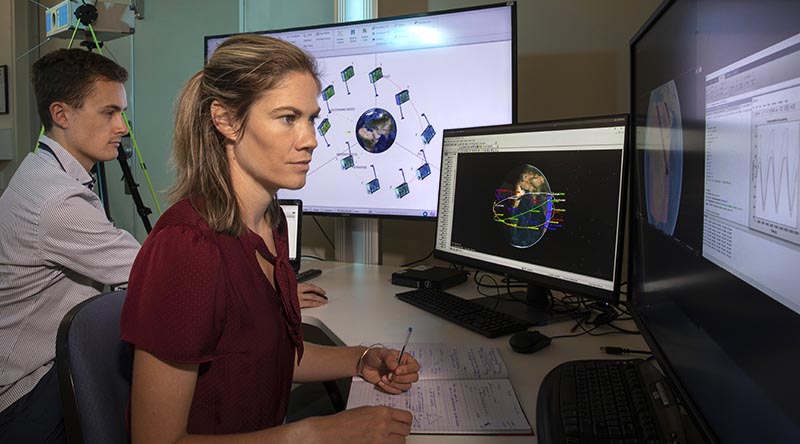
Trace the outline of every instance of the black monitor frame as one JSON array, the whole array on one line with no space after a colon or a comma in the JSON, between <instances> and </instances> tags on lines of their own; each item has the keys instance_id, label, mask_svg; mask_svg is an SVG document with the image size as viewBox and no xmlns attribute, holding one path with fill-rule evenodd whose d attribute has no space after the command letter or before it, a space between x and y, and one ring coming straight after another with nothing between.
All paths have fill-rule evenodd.
<instances>
[{"instance_id":1,"label":"black monitor frame","mask_svg":"<svg viewBox=\"0 0 800 444\"><path fill-rule=\"evenodd\" d=\"M616 238L616 255L613 265L613 289L607 290L555 278L457 254L441 250L437 244L434 250L434 256L439 259L501 275L529 284L528 303L543 308L541 299L532 301L531 298L542 298L541 293L531 293L531 286L578 294L613 304L618 304L620 299L620 290L623 259L623 243L625 231L625 215L627 195L628 162L627 158L630 133L629 116L625 114L579 118L462 129L445 130L445 137L466 136L476 134L496 134L516 132L558 130L625 126L624 144L621 154L621 168L619 204L616 214L618 220ZM442 222L441 217L437 223L437 235ZM440 209L442 196L440 191ZM535 306L529 310L536 310ZM490 304L496 305L496 301Z\"/></svg>"},{"instance_id":2,"label":"black monitor frame","mask_svg":"<svg viewBox=\"0 0 800 444\"><path fill-rule=\"evenodd\" d=\"M290 258L290 262L295 272L300 270L302 258L302 230L303 208L302 200L296 199L278 199L278 203L281 207L286 206L295 207L297 210L297 215L295 225L296 235L293 240L290 235L289 240L290 243L294 243L296 256L294 258ZM289 227L287 227L287 232L288 234Z\"/></svg>"},{"instance_id":3,"label":"black monitor frame","mask_svg":"<svg viewBox=\"0 0 800 444\"><path fill-rule=\"evenodd\" d=\"M738 29L738 24L757 19L742 12L744 4L766 8L767 4L752 3L664 0L630 41L631 115L632 121L630 150L631 174L631 221L630 225L628 307L639 329L654 355L670 386L696 427L694 439L710 442L776 442L777 435L800 437L800 408L796 407L798 359L788 360L781 358L800 354L800 315L704 257L696 243L663 233L648 223L642 188L644 169L640 163L636 128L644 125L648 106L637 97L646 83L640 70L662 73L666 81L685 75L704 76L753 52L750 48L734 59L722 51L709 52L709 33L719 42L725 38L725 31L717 34L713 30L724 30L740 37L751 35L754 29ZM697 64L693 72L682 65L671 72L653 64L664 63L666 47L685 57L681 60ZM685 81L688 98L686 108L705 108L705 97L697 98L692 94L700 94L696 79ZM757 427L772 422L770 418L780 416L794 422L794 429L778 430ZM705 131L705 117L696 122L699 112L691 113L683 132ZM680 41L683 45L650 42L642 51L651 51L641 56L639 49L645 39L655 35ZM705 156L705 143L700 154L694 140L683 148L694 152L695 159ZM780 34L759 22L763 34L773 37ZM724 438L724 434L737 429L751 434ZM714 57L713 64L701 58L701 48ZM700 22L714 19L714 29L704 29ZM675 21L682 13L696 22ZM769 377L758 369L775 368ZM684 26L685 42L675 26ZM796 14L785 14L787 22L796 18ZM734 20L737 26L726 24L723 20ZM711 13L713 7L729 9ZM746 395L758 393L759 399ZM800 26L794 25L795 32L800 32Z\"/></svg>"}]
</instances>

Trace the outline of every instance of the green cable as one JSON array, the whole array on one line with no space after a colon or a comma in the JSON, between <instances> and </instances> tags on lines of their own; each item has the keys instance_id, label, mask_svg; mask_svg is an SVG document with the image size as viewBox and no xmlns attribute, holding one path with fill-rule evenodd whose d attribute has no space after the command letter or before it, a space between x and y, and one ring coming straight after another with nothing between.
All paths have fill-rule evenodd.
<instances>
[{"instance_id":1,"label":"green cable","mask_svg":"<svg viewBox=\"0 0 800 444\"><path fill-rule=\"evenodd\" d=\"M129 132L141 168L144 174L147 183L155 204L157 210L159 215L163 214L157 198L146 167L145 165L133 132L128 121L128 120L126 115L124 111L122 114Z\"/></svg>"},{"instance_id":2,"label":"green cable","mask_svg":"<svg viewBox=\"0 0 800 444\"><path fill-rule=\"evenodd\" d=\"M163 214L147 170L137 143L125 112L123 110L122 115L128 130L138 158L140 167L141 167L159 215ZM92 26L91 25L87 25L90 31L99 54L102 55L102 51Z\"/></svg>"}]
</instances>

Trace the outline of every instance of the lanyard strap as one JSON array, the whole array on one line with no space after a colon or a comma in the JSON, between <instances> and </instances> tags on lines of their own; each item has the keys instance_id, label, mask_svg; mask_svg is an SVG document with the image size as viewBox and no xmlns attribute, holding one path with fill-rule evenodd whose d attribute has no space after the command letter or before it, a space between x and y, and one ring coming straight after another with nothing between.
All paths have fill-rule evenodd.
<instances>
[{"instance_id":1,"label":"lanyard strap","mask_svg":"<svg viewBox=\"0 0 800 444\"><path fill-rule=\"evenodd\" d=\"M51 154L58 163L62 170L66 172L65 168L57 156L51 148L44 143L40 141L38 144L39 149L47 152ZM81 184L92 190L95 183L94 178L88 182Z\"/></svg>"}]
</instances>

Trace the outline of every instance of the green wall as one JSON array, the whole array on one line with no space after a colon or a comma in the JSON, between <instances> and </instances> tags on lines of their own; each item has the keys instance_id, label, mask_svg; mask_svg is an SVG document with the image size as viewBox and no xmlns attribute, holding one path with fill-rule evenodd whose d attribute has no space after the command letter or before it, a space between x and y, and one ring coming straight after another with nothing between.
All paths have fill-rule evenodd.
<instances>
[{"instance_id":1,"label":"green wall","mask_svg":"<svg viewBox=\"0 0 800 444\"><path fill-rule=\"evenodd\" d=\"M329 0L307 0L288 2L276 0L268 1L170 0L170 1L146 1L145 18L136 22L136 32L133 38L133 62L134 132L162 210L167 209L166 191L174 182L175 174L169 163L173 130L174 103L179 92L189 77L201 69L203 65L204 36L240 32L240 17L248 30L261 30L278 27L309 25L333 20L333 2ZM154 224L157 219L157 212L137 160L135 168L137 181L145 204L154 211L149 221ZM119 226L131 230L141 242L147 235L137 214L128 214L135 221L116 220Z\"/></svg>"}]
</instances>

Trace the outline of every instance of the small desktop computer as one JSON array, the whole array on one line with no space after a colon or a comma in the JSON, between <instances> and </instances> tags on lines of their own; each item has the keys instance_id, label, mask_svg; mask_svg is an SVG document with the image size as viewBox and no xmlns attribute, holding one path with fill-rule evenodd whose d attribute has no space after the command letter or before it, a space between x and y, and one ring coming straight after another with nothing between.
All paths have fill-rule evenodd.
<instances>
[{"instance_id":1,"label":"small desktop computer","mask_svg":"<svg viewBox=\"0 0 800 444\"><path fill-rule=\"evenodd\" d=\"M395 285L417 288L423 288L446 289L457 285L467 281L469 274L467 271L451 268L442 267L430 265L419 265L414 267L392 273L391 280L392 284Z\"/></svg>"}]
</instances>

